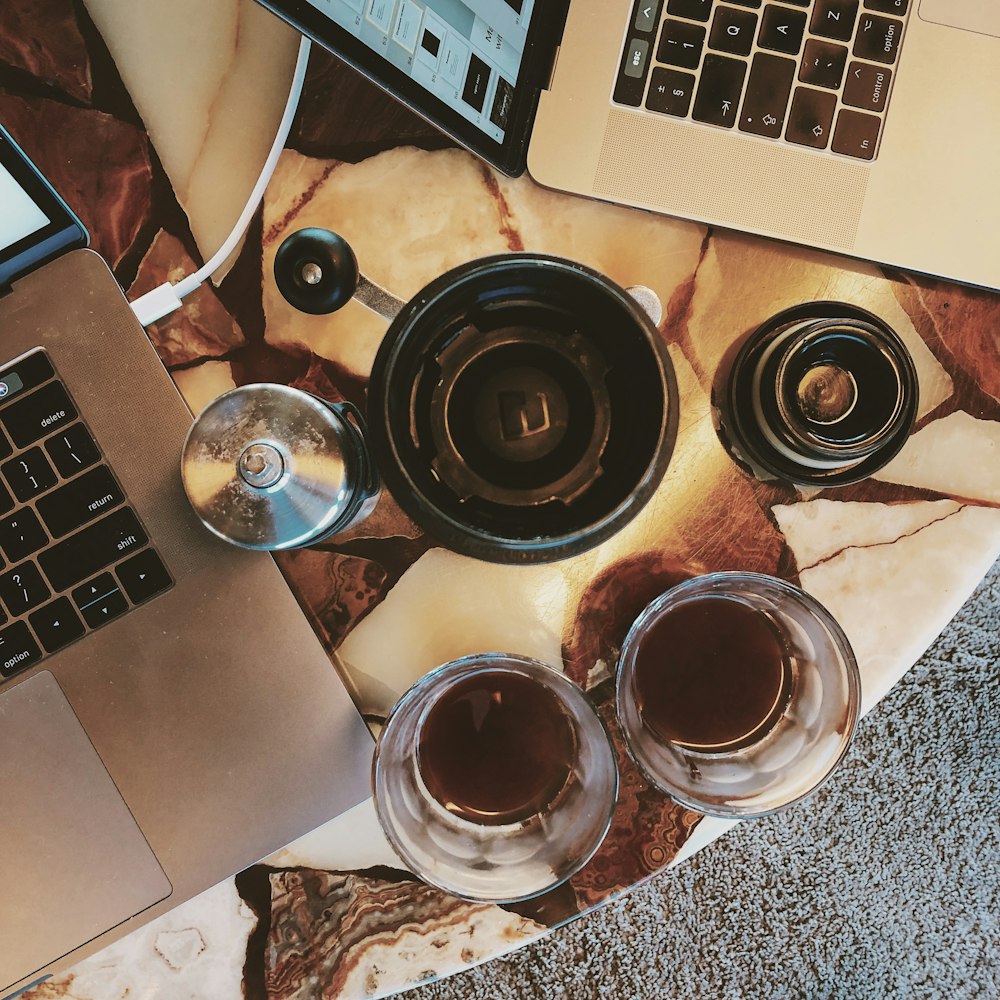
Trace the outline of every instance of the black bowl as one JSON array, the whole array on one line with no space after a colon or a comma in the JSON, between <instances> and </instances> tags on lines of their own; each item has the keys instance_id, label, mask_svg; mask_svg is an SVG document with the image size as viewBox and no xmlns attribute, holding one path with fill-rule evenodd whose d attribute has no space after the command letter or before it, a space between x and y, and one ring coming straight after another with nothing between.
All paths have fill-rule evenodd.
<instances>
[{"instance_id":1,"label":"black bowl","mask_svg":"<svg viewBox=\"0 0 1000 1000\"><path fill-rule=\"evenodd\" d=\"M603 542L637 515L662 479L675 442L678 411L676 380L667 351L649 318L627 292L592 269L565 259L527 254L483 258L452 270L425 287L398 314L381 345L372 370L368 406L370 444L387 486L405 512L439 542L463 554L501 563L538 563L567 558Z\"/></svg>"}]
</instances>

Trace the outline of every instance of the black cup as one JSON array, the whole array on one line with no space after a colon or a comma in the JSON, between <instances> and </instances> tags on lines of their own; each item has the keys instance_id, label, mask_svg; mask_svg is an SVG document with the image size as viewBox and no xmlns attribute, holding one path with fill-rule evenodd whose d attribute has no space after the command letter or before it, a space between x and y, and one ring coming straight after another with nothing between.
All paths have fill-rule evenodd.
<instances>
[{"instance_id":1,"label":"black cup","mask_svg":"<svg viewBox=\"0 0 1000 1000\"><path fill-rule=\"evenodd\" d=\"M478 558L502 563L537 563L567 558L605 541L638 513L661 481L674 445L677 423L677 386L668 353L648 317L627 292L592 269L571 261L529 253L484 258L456 268L429 284L403 307L384 338L373 366L368 410L371 447L386 484L406 514L450 549Z\"/></svg>"},{"instance_id":2,"label":"black cup","mask_svg":"<svg viewBox=\"0 0 1000 1000\"><path fill-rule=\"evenodd\" d=\"M886 464L902 449L915 421L919 395L915 367L907 349L896 333L881 318L859 307L839 302L816 302L799 305L775 315L748 337L736 356L728 378L720 415L720 434L736 460L761 480L778 479L804 486L839 486L861 481Z\"/></svg>"}]
</instances>

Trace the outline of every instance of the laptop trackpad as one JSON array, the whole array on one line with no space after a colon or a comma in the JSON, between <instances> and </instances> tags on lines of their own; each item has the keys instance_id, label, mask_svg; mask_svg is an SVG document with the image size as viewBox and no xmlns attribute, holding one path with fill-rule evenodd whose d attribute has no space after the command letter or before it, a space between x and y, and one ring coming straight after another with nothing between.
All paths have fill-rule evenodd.
<instances>
[{"instance_id":1,"label":"laptop trackpad","mask_svg":"<svg viewBox=\"0 0 1000 1000\"><path fill-rule=\"evenodd\" d=\"M920 0L920 17L926 21L988 35L1000 37L1000 3L977 0Z\"/></svg>"},{"instance_id":2,"label":"laptop trackpad","mask_svg":"<svg viewBox=\"0 0 1000 1000\"><path fill-rule=\"evenodd\" d=\"M52 674L45 671L0 694L0 991L171 894L171 887L99 757Z\"/></svg>"}]
</instances>

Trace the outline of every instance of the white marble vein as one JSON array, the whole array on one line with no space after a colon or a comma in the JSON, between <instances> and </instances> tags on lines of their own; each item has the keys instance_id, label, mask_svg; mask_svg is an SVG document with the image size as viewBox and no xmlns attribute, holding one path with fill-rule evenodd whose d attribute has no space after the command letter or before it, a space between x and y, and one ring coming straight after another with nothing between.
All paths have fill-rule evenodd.
<instances>
[{"instance_id":1,"label":"white marble vein","mask_svg":"<svg viewBox=\"0 0 1000 1000\"><path fill-rule=\"evenodd\" d=\"M1000 554L1000 509L945 502L918 502L904 505L905 511L881 504L811 501L772 509L800 565L801 586L825 605L845 631L856 654L862 678L862 712L870 710L926 650Z\"/></svg>"},{"instance_id":2,"label":"white marble vein","mask_svg":"<svg viewBox=\"0 0 1000 1000\"><path fill-rule=\"evenodd\" d=\"M170 0L169 4L130 0L85 0L86 6L113 57L182 207L187 213L196 240L204 258L213 254L227 238L253 187L275 135L287 99L299 35L252 0L207 3L202 0Z\"/></svg>"},{"instance_id":3,"label":"white marble vein","mask_svg":"<svg viewBox=\"0 0 1000 1000\"><path fill-rule=\"evenodd\" d=\"M503 566L486 563L442 549L431 549L406 571L383 601L349 634L338 654L360 697L362 711L384 715L410 685L434 667L461 656L488 651L515 652L561 666L561 630L569 585L559 565L529 566Z\"/></svg>"},{"instance_id":4,"label":"white marble vein","mask_svg":"<svg viewBox=\"0 0 1000 1000\"><path fill-rule=\"evenodd\" d=\"M25 995L25 1000L197 1000L243 1000L243 970L248 939L257 922L230 879L203 893L74 966L70 971L54 978Z\"/></svg>"},{"instance_id":5,"label":"white marble vein","mask_svg":"<svg viewBox=\"0 0 1000 1000\"><path fill-rule=\"evenodd\" d=\"M898 455L873 477L882 481L934 490L956 497L1000 504L1000 422L978 419L963 411L957 411L943 418L933 421L912 435Z\"/></svg>"}]
</instances>

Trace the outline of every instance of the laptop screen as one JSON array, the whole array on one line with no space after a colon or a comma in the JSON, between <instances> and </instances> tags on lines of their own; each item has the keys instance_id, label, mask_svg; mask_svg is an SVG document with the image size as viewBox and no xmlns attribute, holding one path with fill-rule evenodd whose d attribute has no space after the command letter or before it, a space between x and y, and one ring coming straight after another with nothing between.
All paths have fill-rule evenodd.
<instances>
[{"instance_id":1,"label":"laptop screen","mask_svg":"<svg viewBox=\"0 0 1000 1000\"><path fill-rule=\"evenodd\" d=\"M504 142L535 0L388 0L308 0L315 7L497 143Z\"/></svg>"}]
</instances>

